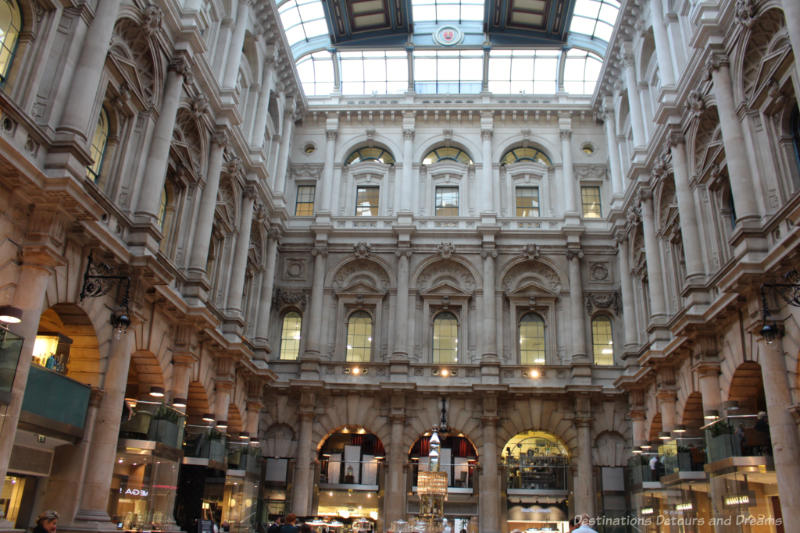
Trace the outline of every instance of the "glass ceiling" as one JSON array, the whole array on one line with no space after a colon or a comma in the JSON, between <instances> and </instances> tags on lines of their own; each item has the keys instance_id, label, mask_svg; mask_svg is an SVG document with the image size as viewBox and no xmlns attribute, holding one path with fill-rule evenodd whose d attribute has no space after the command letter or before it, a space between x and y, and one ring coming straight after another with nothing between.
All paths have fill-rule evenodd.
<instances>
[{"instance_id":1,"label":"glass ceiling","mask_svg":"<svg viewBox=\"0 0 800 533\"><path fill-rule=\"evenodd\" d=\"M360 50L332 47L321 0L276 0L281 20L289 43L296 57L298 73L307 96L326 96L336 92L344 95L403 94L411 87L419 94L474 94L486 89L495 94L552 94L563 92L579 95L592 95L604 60L597 52L603 52L613 32L620 6L619 0L576 0L565 50L542 48L491 48L486 55L482 48L470 47L453 48L422 46L413 47L410 54L404 48ZM484 0L410 0L413 22L453 23L475 23L484 19ZM338 77L341 86L335 86Z\"/></svg>"}]
</instances>

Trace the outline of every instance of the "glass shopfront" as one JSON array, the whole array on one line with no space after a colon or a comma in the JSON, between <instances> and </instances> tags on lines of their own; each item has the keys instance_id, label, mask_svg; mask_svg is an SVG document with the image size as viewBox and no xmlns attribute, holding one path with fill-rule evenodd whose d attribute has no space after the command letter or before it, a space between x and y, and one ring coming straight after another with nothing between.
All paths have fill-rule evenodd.
<instances>
[{"instance_id":1,"label":"glass shopfront","mask_svg":"<svg viewBox=\"0 0 800 533\"><path fill-rule=\"evenodd\" d=\"M177 458L170 459L154 455L153 450L128 447L124 447L117 454L112 481L108 512L119 529L134 531L160 531L174 525L173 515L179 464Z\"/></svg>"},{"instance_id":2,"label":"glass shopfront","mask_svg":"<svg viewBox=\"0 0 800 533\"><path fill-rule=\"evenodd\" d=\"M17 474L10 474L6 476L0 495L0 519L4 519L14 524L17 529L25 529L29 518L31 503L36 489L37 479L36 477Z\"/></svg>"}]
</instances>

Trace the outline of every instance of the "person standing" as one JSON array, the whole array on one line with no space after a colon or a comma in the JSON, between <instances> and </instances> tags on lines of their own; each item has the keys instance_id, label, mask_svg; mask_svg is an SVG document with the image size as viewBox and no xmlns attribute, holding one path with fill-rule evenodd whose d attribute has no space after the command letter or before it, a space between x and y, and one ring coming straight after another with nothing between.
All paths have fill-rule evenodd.
<instances>
[{"instance_id":1,"label":"person standing","mask_svg":"<svg viewBox=\"0 0 800 533\"><path fill-rule=\"evenodd\" d=\"M46 510L37 517L35 529L33 529L33 533L56 533L59 514L53 510Z\"/></svg>"},{"instance_id":2,"label":"person standing","mask_svg":"<svg viewBox=\"0 0 800 533\"><path fill-rule=\"evenodd\" d=\"M281 528L283 524L283 518L282 516L278 516L274 522L275 523L271 524L267 530L267 533L279 533Z\"/></svg>"},{"instance_id":3,"label":"person standing","mask_svg":"<svg viewBox=\"0 0 800 533\"><path fill-rule=\"evenodd\" d=\"M296 516L294 513L290 513L285 517L285 522L280 529L280 533L299 533L299 529L295 524L296 520Z\"/></svg>"}]
</instances>

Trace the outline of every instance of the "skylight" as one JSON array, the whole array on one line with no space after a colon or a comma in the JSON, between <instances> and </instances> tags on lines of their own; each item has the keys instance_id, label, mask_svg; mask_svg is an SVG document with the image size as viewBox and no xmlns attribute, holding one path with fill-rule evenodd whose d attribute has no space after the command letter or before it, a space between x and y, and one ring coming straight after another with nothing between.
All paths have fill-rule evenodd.
<instances>
[{"instance_id":1,"label":"skylight","mask_svg":"<svg viewBox=\"0 0 800 533\"><path fill-rule=\"evenodd\" d=\"M620 6L620 2L616 0L576 0L569 32L584 34L592 38L597 38L607 42L610 40L617 17Z\"/></svg>"},{"instance_id":2,"label":"skylight","mask_svg":"<svg viewBox=\"0 0 800 533\"><path fill-rule=\"evenodd\" d=\"M334 88L334 78L333 61L329 52L324 51L306 55L297 62L297 70L305 93L309 96L325 96L331 94Z\"/></svg>"},{"instance_id":3,"label":"skylight","mask_svg":"<svg viewBox=\"0 0 800 533\"><path fill-rule=\"evenodd\" d=\"M314 37L328 34L328 28L321 0L287 0L280 4L278 9L287 39L290 46L303 41L307 41Z\"/></svg>"},{"instance_id":4,"label":"skylight","mask_svg":"<svg viewBox=\"0 0 800 533\"><path fill-rule=\"evenodd\" d=\"M341 51L339 55L341 67L342 94L362 95L367 94L402 94L408 89L408 60L406 50L386 50L384 51L365 51L353 52Z\"/></svg>"},{"instance_id":5,"label":"skylight","mask_svg":"<svg viewBox=\"0 0 800 533\"><path fill-rule=\"evenodd\" d=\"M577 49L572 49L568 51L564 69L564 90L569 93L576 94L592 94L599 76L602 66L602 61L600 57L593 53Z\"/></svg>"},{"instance_id":6,"label":"skylight","mask_svg":"<svg viewBox=\"0 0 800 533\"><path fill-rule=\"evenodd\" d=\"M412 10L412 19L415 23L424 22L456 22L483 21L484 17L484 0L411 0Z\"/></svg>"},{"instance_id":7,"label":"skylight","mask_svg":"<svg viewBox=\"0 0 800 533\"><path fill-rule=\"evenodd\" d=\"M415 91L422 94L471 94L480 93L482 84L483 70L483 52L479 50L424 50L413 52Z\"/></svg>"},{"instance_id":8,"label":"skylight","mask_svg":"<svg viewBox=\"0 0 800 533\"><path fill-rule=\"evenodd\" d=\"M558 66L560 51L556 50L491 50L489 60L489 74L488 87L490 92L502 94L516 94L520 93L535 94L555 94L557 86Z\"/></svg>"}]
</instances>

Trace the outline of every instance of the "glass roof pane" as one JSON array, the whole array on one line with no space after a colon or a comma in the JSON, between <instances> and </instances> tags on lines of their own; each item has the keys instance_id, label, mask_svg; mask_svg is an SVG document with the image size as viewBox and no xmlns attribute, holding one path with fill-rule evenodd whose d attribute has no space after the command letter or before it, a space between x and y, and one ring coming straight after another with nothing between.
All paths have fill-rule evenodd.
<instances>
[{"instance_id":1,"label":"glass roof pane","mask_svg":"<svg viewBox=\"0 0 800 533\"><path fill-rule=\"evenodd\" d=\"M415 91L419 93L452 94L472 94L480 92L482 83L483 61L483 53L479 50L423 50L414 52L414 63Z\"/></svg>"},{"instance_id":2,"label":"glass roof pane","mask_svg":"<svg viewBox=\"0 0 800 533\"><path fill-rule=\"evenodd\" d=\"M599 76L602 64L601 58L593 53L582 50L572 49L567 53L567 57L564 68L564 88L568 93L577 94L592 94Z\"/></svg>"},{"instance_id":3,"label":"glass roof pane","mask_svg":"<svg viewBox=\"0 0 800 533\"><path fill-rule=\"evenodd\" d=\"M301 57L297 63L297 70L305 93L310 96L327 95L333 91L333 63L329 52L317 52Z\"/></svg>"},{"instance_id":4,"label":"glass roof pane","mask_svg":"<svg viewBox=\"0 0 800 533\"><path fill-rule=\"evenodd\" d=\"M402 51L365 51L363 52L340 52L339 57L342 85L341 90L343 94L388 94L405 92L408 83L407 78L408 72L406 54Z\"/></svg>"},{"instance_id":5,"label":"glass roof pane","mask_svg":"<svg viewBox=\"0 0 800 533\"><path fill-rule=\"evenodd\" d=\"M318 36L328 34L328 29L321 0L287 0L279 5L280 18L290 46L302 41Z\"/></svg>"},{"instance_id":6,"label":"glass roof pane","mask_svg":"<svg viewBox=\"0 0 800 533\"><path fill-rule=\"evenodd\" d=\"M482 21L484 17L484 0L412 0L412 18L415 23L424 22L451 22Z\"/></svg>"},{"instance_id":7,"label":"glass roof pane","mask_svg":"<svg viewBox=\"0 0 800 533\"><path fill-rule=\"evenodd\" d=\"M489 61L489 91L497 93L515 94L519 93L536 94L555 94L558 65L559 50L491 50Z\"/></svg>"},{"instance_id":8,"label":"glass roof pane","mask_svg":"<svg viewBox=\"0 0 800 533\"><path fill-rule=\"evenodd\" d=\"M620 2L617 0L576 0L575 6L573 12L573 16L569 31L575 33L579 33L587 35L591 38L596 38L609 41L620 7Z\"/></svg>"}]
</instances>

